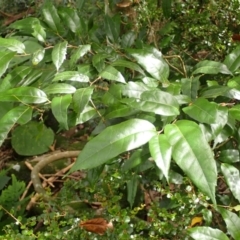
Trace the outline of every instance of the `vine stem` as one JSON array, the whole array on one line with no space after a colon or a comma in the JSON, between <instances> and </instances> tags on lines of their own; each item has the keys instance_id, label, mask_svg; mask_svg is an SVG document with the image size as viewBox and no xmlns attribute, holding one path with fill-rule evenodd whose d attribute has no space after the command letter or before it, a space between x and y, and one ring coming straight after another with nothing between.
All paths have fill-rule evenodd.
<instances>
[{"instance_id":1,"label":"vine stem","mask_svg":"<svg viewBox=\"0 0 240 240\"><path fill-rule=\"evenodd\" d=\"M46 193L43 187L39 176L40 174L41 169L48 165L49 164L57 160L65 158L77 157L80 153L80 151L68 151L60 152L62 151L57 151L50 155L45 156L47 155L40 156L34 159L35 160L39 161L38 162L33 168L31 174L31 178L35 191L39 194L46 195Z\"/></svg>"}]
</instances>

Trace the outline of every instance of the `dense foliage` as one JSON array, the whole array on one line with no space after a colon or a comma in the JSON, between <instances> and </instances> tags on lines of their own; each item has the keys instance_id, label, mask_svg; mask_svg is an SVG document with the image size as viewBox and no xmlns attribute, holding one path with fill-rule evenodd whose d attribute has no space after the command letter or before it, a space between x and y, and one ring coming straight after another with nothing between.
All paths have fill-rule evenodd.
<instances>
[{"instance_id":1,"label":"dense foliage","mask_svg":"<svg viewBox=\"0 0 240 240\"><path fill-rule=\"evenodd\" d=\"M48 152L56 140L56 146L60 146L59 136L78 126L83 129L78 137L61 147L65 150L75 149L82 150L68 174L57 196L39 202L32 211L26 213L25 209L31 196L19 199L26 189L26 183L9 174L10 169L0 171L1 189L0 203L1 233L5 239L194 239L240 239L240 187L239 164L240 76L240 46L230 38L239 31L239 1L201 1L93 1L44 1L35 14L13 22L3 30L0 42L0 145L13 148L19 156L34 156ZM88 232L79 227L79 221L96 218L100 216L113 224L103 235ZM79 180L74 180L76 172L85 175ZM74 148L75 141L84 143ZM94 202L98 209L93 209Z\"/></svg>"}]
</instances>

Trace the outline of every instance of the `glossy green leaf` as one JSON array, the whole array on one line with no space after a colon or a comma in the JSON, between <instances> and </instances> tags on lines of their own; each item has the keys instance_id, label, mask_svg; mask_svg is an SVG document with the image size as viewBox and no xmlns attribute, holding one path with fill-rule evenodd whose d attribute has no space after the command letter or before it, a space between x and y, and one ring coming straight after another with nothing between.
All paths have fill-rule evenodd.
<instances>
[{"instance_id":1,"label":"glossy green leaf","mask_svg":"<svg viewBox=\"0 0 240 240\"><path fill-rule=\"evenodd\" d=\"M95 108L94 110L94 108L89 106L85 106L85 107L82 112L79 112L76 120L76 125L79 124L81 124L88 121L88 120L93 119L96 117L100 117L99 116L97 112Z\"/></svg>"},{"instance_id":2,"label":"glossy green leaf","mask_svg":"<svg viewBox=\"0 0 240 240\"><path fill-rule=\"evenodd\" d=\"M231 78L232 79L228 80L227 85L228 87L233 88L237 88L235 89L240 90L240 76L235 76L237 77Z\"/></svg>"},{"instance_id":3,"label":"glossy green leaf","mask_svg":"<svg viewBox=\"0 0 240 240\"><path fill-rule=\"evenodd\" d=\"M0 77L5 73L8 68L10 62L13 58L15 54L14 52L10 52L6 51L7 52L0 52Z\"/></svg>"},{"instance_id":4,"label":"glossy green leaf","mask_svg":"<svg viewBox=\"0 0 240 240\"><path fill-rule=\"evenodd\" d=\"M201 97L210 98L215 98L219 96L224 96L229 92L230 88L226 86L211 86L213 87L209 87L203 90L200 95Z\"/></svg>"},{"instance_id":5,"label":"glossy green leaf","mask_svg":"<svg viewBox=\"0 0 240 240\"><path fill-rule=\"evenodd\" d=\"M102 72L104 70L105 66L105 59L110 55L103 53L97 53L99 54L95 54L92 59L92 63L95 68L96 68L98 72Z\"/></svg>"},{"instance_id":6,"label":"glossy green leaf","mask_svg":"<svg viewBox=\"0 0 240 240\"><path fill-rule=\"evenodd\" d=\"M49 2L45 2L45 6L43 7L42 12L44 19L44 20L50 28L56 32L61 33L65 32L64 31L63 24L62 26L61 20L58 14L57 10L54 5L54 4L50 3L52 2L47 1Z\"/></svg>"},{"instance_id":7,"label":"glossy green leaf","mask_svg":"<svg viewBox=\"0 0 240 240\"><path fill-rule=\"evenodd\" d=\"M240 104L236 105L229 109L229 114L235 119L239 121L240 121Z\"/></svg>"},{"instance_id":8,"label":"glossy green leaf","mask_svg":"<svg viewBox=\"0 0 240 240\"><path fill-rule=\"evenodd\" d=\"M240 217L236 214L229 211L223 208L218 208L218 209L222 216L227 226L227 230L228 232L235 240L240 239L240 230L239 232L240 226Z\"/></svg>"},{"instance_id":9,"label":"glossy green leaf","mask_svg":"<svg viewBox=\"0 0 240 240\"><path fill-rule=\"evenodd\" d=\"M18 120L17 123L21 125L28 123L30 120L31 122L31 120L33 116L33 108L29 107L22 115Z\"/></svg>"},{"instance_id":10,"label":"glossy green leaf","mask_svg":"<svg viewBox=\"0 0 240 240\"><path fill-rule=\"evenodd\" d=\"M108 109L105 116L104 117L104 118L109 119L121 117L124 117L132 115L140 111L124 104L117 104L115 105L114 105L108 108Z\"/></svg>"},{"instance_id":11,"label":"glossy green leaf","mask_svg":"<svg viewBox=\"0 0 240 240\"><path fill-rule=\"evenodd\" d=\"M67 44L69 44L65 41L60 43L59 43L54 46L52 53L52 59L55 66L57 70L57 72L66 58L67 48Z\"/></svg>"},{"instance_id":12,"label":"glossy green leaf","mask_svg":"<svg viewBox=\"0 0 240 240\"><path fill-rule=\"evenodd\" d=\"M54 116L57 120L62 128L68 130L68 108L72 100L72 96L69 94L66 95L58 97L54 97L51 103L51 106L52 112Z\"/></svg>"},{"instance_id":13,"label":"glossy green leaf","mask_svg":"<svg viewBox=\"0 0 240 240\"><path fill-rule=\"evenodd\" d=\"M27 112L28 112L30 107L26 106L19 106L17 107L12 109L8 112L1 118L0 119L0 146L1 146L3 142L7 137L8 133L10 132L13 127L23 115Z\"/></svg>"},{"instance_id":14,"label":"glossy green leaf","mask_svg":"<svg viewBox=\"0 0 240 240\"><path fill-rule=\"evenodd\" d=\"M137 192L138 184L139 184L138 177L139 176L135 175L128 181L127 182L127 200L129 203L131 208L132 208L135 201L136 196Z\"/></svg>"},{"instance_id":15,"label":"glossy green leaf","mask_svg":"<svg viewBox=\"0 0 240 240\"><path fill-rule=\"evenodd\" d=\"M42 90L47 94L56 94L63 93L65 94L70 93L74 93L76 90L77 89L73 86L69 84L61 83L54 83L49 85L45 88Z\"/></svg>"},{"instance_id":16,"label":"glossy green leaf","mask_svg":"<svg viewBox=\"0 0 240 240\"><path fill-rule=\"evenodd\" d=\"M222 164L221 165L221 170L231 191L234 197L240 202L240 177L239 170L233 166L229 164L225 163L224 163Z\"/></svg>"},{"instance_id":17,"label":"glossy green leaf","mask_svg":"<svg viewBox=\"0 0 240 240\"><path fill-rule=\"evenodd\" d=\"M59 73L55 75L54 79L52 80L53 82L56 81L62 81L66 80L70 81L85 82L89 82L89 77L80 73L77 71L65 71L60 73Z\"/></svg>"},{"instance_id":18,"label":"glossy green leaf","mask_svg":"<svg viewBox=\"0 0 240 240\"><path fill-rule=\"evenodd\" d=\"M0 101L7 101L29 103L36 103L34 104L44 103L48 101L46 94L41 90L37 88L31 87L21 87L17 88L13 88L4 92L3 91L0 95Z\"/></svg>"},{"instance_id":19,"label":"glossy green leaf","mask_svg":"<svg viewBox=\"0 0 240 240\"><path fill-rule=\"evenodd\" d=\"M198 92L200 85L199 77L194 77L192 78L185 78L181 79L182 94L186 95L192 99L196 99L198 95Z\"/></svg>"},{"instance_id":20,"label":"glossy green leaf","mask_svg":"<svg viewBox=\"0 0 240 240\"><path fill-rule=\"evenodd\" d=\"M169 75L169 67L168 65L163 58L161 52L154 48L148 48L146 49L129 49L128 51L137 61L152 77L162 82L165 82Z\"/></svg>"},{"instance_id":21,"label":"glossy green leaf","mask_svg":"<svg viewBox=\"0 0 240 240\"><path fill-rule=\"evenodd\" d=\"M87 143L82 151L73 167L71 168L71 172L76 171L80 169L88 169L96 167L102 164L124 152L137 148L143 145L149 141L153 136L157 134L154 125L149 122L145 120L137 119L132 119L127 121L108 127L102 131L99 135L94 138Z\"/></svg>"},{"instance_id":22,"label":"glossy green leaf","mask_svg":"<svg viewBox=\"0 0 240 240\"><path fill-rule=\"evenodd\" d=\"M73 98L73 107L76 112L81 113L84 109L85 107L88 103L91 98L91 96L93 92L94 88L93 87L89 87L87 88L83 88L79 89L74 93Z\"/></svg>"},{"instance_id":23,"label":"glossy green leaf","mask_svg":"<svg viewBox=\"0 0 240 240\"><path fill-rule=\"evenodd\" d=\"M219 158L218 158L221 162L228 163L233 163L238 162L240 161L239 154L239 150L235 149L227 149L225 150L221 150L219 153Z\"/></svg>"},{"instance_id":24,"label":"glossy green leaf","mask_svg":"<svg viewBox=\"0 0 240 240\"><path fill-rule=\"evenodd\" d=\"M54 138L54 134L51 128L48 128L42 123L32 121L22 126L17 126L14 130L13 129L11 142L14 149L19 155L27 156L31 156L41 154L46 152L49 151L49 147L53 144Z\"/></svg>"},{"instance_id":25,"label":"glossy green leaf","mask_svg":"<svg viewBox=\"0 0 240 240\"><path fill-rule=\"evenodd\" d=\"M155 161L158 168L160 169L167 180L168 182L169 178L169 173L170 165L172 154L172 147L169 143L166 136L163 134L158 135L160 136L156 136L152 138L149 142L149 147L151 155Z\"/></svg>"},{"instance_id":26,"label":"glossy green leaf","mask_svg":"<svg viewBox=\"0 0 240 240\"><path fill-rule=\"evenodd\" d=\"M227 55L224 61L224 63L228 68L231 72L234 72L239 69L240 65L240 46L238 46L238 47L234 49L231 53Z\"/></svg>"},{"instance_id":27,"label":"glossy green leaf","mask_svg":"<svg viewBox=\"0 0 240 240\"><path fill-rule=\"evenodd\" d=\"M111 66L107 66L99 75L103 78L109 80L115 81L123 83L126 83L124 78L120 71L119 71L115 68Z\"/></svg>"},{"instance_id":28,"label":"glossy green leaf","mask_svg":"<svg viewBox=\"0 0 240 240\"><path fill-rule=\"evenodd\" d=\"M46 39L46 33L44 27L43 27L38 19L34 19L36 20L32 22L32 29L35 31L31 34L38 39L38 41L42 42L44 43Z\"/></svg>"},{"instance_id":29,"label":"glossy green leaf","mask_svg":"<svg viewBox=\"0 0 240 240\"><path fill-rule=\"evenodd\" d=\"M210 147L199 126L194 122L186 120L181 120L173 124L169 124L164 128L164 132L166 135L169 142L172 146L172 155L175 161L184 172L194 183L201 191L211 198L212 202L216 205L215 194L215 188L217 180L217 174L216 163L213 156L213 153Z\"/></svg>"},{"instance_id":30,"label":"glossy green leaf","mask_svg":"<svg viewBox=\"0 0 240 240\"><path fill-rule=\"evenodd\" d=\"M193 239L198 240L202 239L207 240L229 240L229 238L221 231L217 229L214 229L210 227L195 227L188 230L189 234Z\"/></svg>"},{"instance_id":31,"label":"glossy green leaf","mask_svg":"<svg viewBox=\"0 0 240 240\"><path fill-rule=\"evenodd\" d=\"M123 164L121 170L124 171L122 172L127 171L136 167L143 163L145 160L146 162L146 160L142 158L142 154L143 150L142 149L138 149L134 151L132 155L131 155L129 159L125 160Z\"/></svg>"},{"instance_id":32,"label":"glossy green leaf","mask_svg":"<svg viewBox=\"0 0 240 240\"><path fill-rule=\"evenodd\" d=\"M116 67L122 67L130 69L134 71L136 71L142 74L143 75L145 75L144 71L143 71L139 65L133 62L125 60L119 59L111 63L111 66Z\"/></svg>"},{"instance_id":33,"label":"glossy green leaf","mask_svg":"<svg viewBox=\"0 0 240 240\"><path fill-rule=\"evenodd\" d=\"M139 110L147 112L151 112L162 116L174 116L179 114L178 106L179 107L177 100L170 94L169 93L158 90L153 90L151 91L146 91L141 94L140 99L125 99L127 100L123 101L133 108L139 109Z\"/></svg>"},{"instance_id":34,"label":"glossy green leaf","mask_svg":"<svg viewBox=\"0 0 240 240\"><path fill-rule=\"evenodd\" d=\"M148 86L141 82L135 82L129 81L127 84L122 87L122 94L126 96L136 98L140 98L141 94L146 91L150 90L151 88L148 87Z\"/></svg>"},{"instance_id":35,"label":"glossy green leaf","mask_svg":"<svg viewBox=\"0 0 240 240\"><path fill-rule=\"evenodd\" d=\"M187 115L196 120L202 123L206 123L210 124L215 123L217 114L218 106L215 102L210 102L207 100L203 98L197 98L193 103L186 107L182 109Z\"/></svg>"},{"instance_id":36,"label":"glossy green leaf","mask_svg":"<svg viewBox=\"0 0 240 240\"><path fill-rule=\"evenodd\" d=\"M75 32L79 31L79 24L80 20L78 15L76 11L72 8L66 7L62 7L61 9L60 7L59 13L61 17L62 20L69 29L74 33L77 33Z\"/></svg>"},{"instance_id":37,"label":"glossy green leaf","mask_svg":"<svg viewBox=\"0 0 240 240\"><path fill-rule=\"evenodd\" d=\"M16 39L12 38L1 38L0 36L0 46L6 48L11 51L16 52L20 54L25 53L25 45L21 42Z\"/></svg>"},{"instance_id":38,"label":"glossy green leaf","mask_svg":"<svg viewBox=\"0 0 240 240\"><path fill-rule=\"evenodd\" d=\"M119 15L117 14L112 17L105 15L104 22L106 32L107 36L113 43L117 43L119 38L120 28L121 19Z\"/></svg>"},{"instance_id":39,"label":"glossy green leaf","mask_svg":"<svg viewBox=\"0 0 240 240\"><path fill-rule=\"evenodd\" d=\"M32 63L33 65L37 65L38 63L42 61L45 55L45 49L39 49L39 50L33 53L32 58Z\"/></svg>"},{"instance_id":40,"label":"glossy green leaf","mask_svg":"<svg viewBox=\"0 0 240 240\"><path fill-rule=\"evenodd\" d=\"M227 67L225 64L218 62L206 60L199 62L195 67L193 74L197 74L201 73L206 74L216 74L220 73L225 74L232 75L232 73Z\"/></svg>"},{"instance_id":41,"label":"glossy green leaf","mask_svg":"<svg viewBox=\"0 0 240 240\"><path fill-rule=\"evenodd\" d=\"M137 34L135 32L131 31L130 32L126 32L128 33L122 35L121 38L121 45L123 48L127 48L132 47L136 40L137 36Z\"/></svg>"},{"instance_id":42,"label":"glossy green leaf","mask_svg":"<svg viewBox=\"0 0 240 240\"><path fill-rule=\"evenodd\" d=\"M91 50L91 45L87 45L89 44L85 45L79 45L77 49L73 49L72 52L72 54L70 58L69 65L71 68L75 68L76 67L76 63L78 62L80 58L84 56L87 52Z\"/></svg>"}]
</instances>

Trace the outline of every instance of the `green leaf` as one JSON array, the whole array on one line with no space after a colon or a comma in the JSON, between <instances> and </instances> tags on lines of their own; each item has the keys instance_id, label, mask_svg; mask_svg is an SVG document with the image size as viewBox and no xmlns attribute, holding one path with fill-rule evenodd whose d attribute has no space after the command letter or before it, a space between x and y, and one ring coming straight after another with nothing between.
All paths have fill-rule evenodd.
<instances>
[{"instance_id":1,"label":"green leaf","mask_svg":"<svg viewBox=\"0 0 240 240\"><path fill-rule=\"evenodd\" d=\"M53 82L56 81L62 81L66 80L70 81L85 82L89 82L89 77L80 73L77 71L65 71L60 73L59 73L55 75L54 79L52 80Z\"/></svg>"},{"instance_id":2,"label":"green leaf","mask_svg":"<svg viewBox=\"0 0 240 240\"><path fill-rule=\"evenodd\" d=\"M106 119L110 119L114 118L123 117L129 116L137 113L138 112L140 111L124 104L117 104L115 105L114 105L108 108L108 109L105 116L103 117Z\"/></svg>"},{"instance_id":3,"label":"green leaf","mask_svg":"<svg viewBox=\"0 0 240 240\"><path fill-rule=\"evenodd\" d=\"M166 136L163 134L158 135L160 136L156 136L152 138L149 142L149 147L151 155L155 161L158 168L160 169L167 180L168 182L169 178L169 172L171 159L172 153L172 147L169 143Z\"/></svg>"},{"instance_id":4,"label":"green leaf","mask_svg":"<svg viewBox=\"0 0 240 240\"><path fill-rule=\"evenodd\" d=\"M39 123L35 122L32 121L24 125L16 127L13 131L12 133L12 137L11 142L14 149L18 154L25 156L31 156L41 154L46 152L49 151L49 147L53 144L54 139L54 135L53 131L49 128L46 127L43 123Z\"/></svg>"},{"instance_id":5,"label":"green leaf","mask_svg":"<svg viewBox=\"0 0 240 240\"><path fill-rule=\"evenodd\" d=\"M210 147L199 126L195 123L191 121L185 120L180 120L174 124L168 125L164 128L164 132L166 135L170 144L172 145L172 154L175 161L184 172L194 183L201 191L211 198L212 202L216 205L215 194L215 188L217 180L217 173L216 164L213 155L213 153Z\"/></svg>"},{"instance_id":6,"label":"green leaf","mask_svg":"<svg viewBox=\"0 0 240 240\"><path fill-rule=\"evenodd\" d=\"M109 55L104 53L98 53L94 55L92 59L92 63L95 68L96 68L98 72L102 72L104 70L105 66L105 60L108 56L109 58Z\"/></svg>"},{"instance_id":7,"label":"green leaf","mask_svg":"<svg viewBox=\"0 0 240 240\"><path fill-rule=\"evenodd\" d=\"M195 227L188 230L189 234L193 239L198 240L202 239L207 240L229 240L229 238L221 231L217 229L214 229L210 227Z\"/></svg>"},{"instance_id":8,"label":"green leaf","mask_svg":"<svg viewBox=\"0 0 240 240\"><path fill-rule=\"evenodd\" d=\"M69 65L72 68L74 68L81 57L82 57L88 52L91 50L91 45L86 44L88 45L79 45L77 49L73 49L72 54L70 58Z\"/></svg>"},{"instance_id":9,"label":"green leaf","mask_svg":"<svg viewBox=\"0 0 240 240\"><path fill-rule=\"evenodd\" d=\"M240 230L239 232L240 226L240 219L238 215L227 210L223 208L218 208L218 209L222 216L227 226L227 230L228 232L235 240L240 239Z\"/></svg>"},{"instance_id":10,"label":"green leaf","mask_svg":"<svg viewBox=\"0 0 240 240\"><path fill-rule=\"evenodd\" d=\"M126 99L124 102L133 108L134 108L138 109L142 111L154 113L163 116L174 116L179 114L178 106L179 107L177 100L170 94L169 93L158 90L152 90L150 91L146 91L141 94L140 99Z\"/></svg>"},{"instance_id":11,"label":"green leaf","mask_svg":"<svg viewBox=\"0 0 240 240\"><path fill-rule=\"evenodd\" d=\"M172 1L170 0L162 0L162 6L163 14L165 18L170 18L172 13Z\"/></svg>"},{"instance_id":12,"label":"green leaf","mask_svg":"<svg viewBox=\"0 0 240 240\"><path fill-rule=\"evenodd\" d=\"M57 120L62 128L68 130L68 108L72 100L72 96L69 94L66 95L58 97L54 97L51 103L52 112L54 116Z\"/></svg>"},{"instance_id":13,"label":"green leaf","mask_svg":"<svg viewBox=\"0 0 240 240\"><path fill-rule=\"evenodd\" d=\"M88 103L90 99L94 89L94 87L89 87L87 88L83 88L79 89L74 93L73 98L73 106L74 110L78 113L81 113L84 109L85 107Z\"/></svg>"},{"instance_id":14,"label":"green leaf","mask_svg":"<svg viewBox=\"0 0 240 240\"><path fill-rule=\"evenodd\" d=\"M235 89L240 90L240 76L235 76L237 77L231 78L232 79L228 80L227 85L228 87L233 88L237 88Z\"/></svg>"},{"instance_id":15,"label":"green leaf","mask_svg":"<svg viewBox=\"0 0 240 240\"><path fill-rule=\"evenodd\" d=\"M61 83L54 83L49 85L45 88L42 90L47 94L57 94L61 93L65 94L70 93L74 93L76 90L77 89L73 86L69 84Z\"/></svg>"},{"instance_id":16,"label":"green leaf","mask_svg":"<svg viewBox=\"0 0 240 240\"><path fill-rule=\"evenodd\" d=\"M38 39L38 41L42 42L44 43L46 39L46 33L44 27L43 27L38 19L35 19L32 23L32 29L35 31L31 34Z\"/></svg>"},{"instance_id":17,"label":"green leaf","mask_svg":"<svg viewBox=\"0 0 240 240\"><path fill-rule=\"evenodd\" d=\"M74 33L78 32L80 24L79 26L80 21L79 17L77 13L74 9L67 7L61 7L59 13L62 19L62 22Z\"/></svg>"},{"instance_id":18,"label":"green leaf","mask_svg":"<svg viewBox=\"0 0 240 240\"><path fill-rule=\"evenodd\" d=\"M169 73L169 67L168 65L163 58L161 52L154 48L148 48L146 49L129 49L128 51L137 61L152 77L164 83L168 79Z\"/></svg>"},{"instance_id":19,"label":"green leaf","mask_svg":"<svg viewBox=\"0 0 240 240\"><path fill-rule=\"evenodd\" d=\"M186 95L192 99L196 99L198 95L199 85L200 87L199 77L194 77L192 78L187 78L181 79L181 83L182 93L184 95Z\"/></svg>"},{"instance_id":20,"label":"green leaf","mask_svg":"<svg viewBox=\"0 0 240 240\"><path fill-rule=\"evenodd\" d=\"M38 63L42 61L45 55L45 49L41 48L43 49L40 49L33 53L32 58L32 63L33 65L37 65Z\"/></svg>"},{"instance_id":21,"label":"green leaf","mask_svg":"<svg viewBox=\"0 0 240 240\"><path fill-rule=\"evenodd\" d=\"M203 98L198 98L189 106L182 109L187 115L196 120L202 123L206 123L210 124L215 123L217 114L218 106L215 102L210 102L207 100Z\"/></svg>"},{"instance_id":22,"label":"green leaf","mask_svg":"<svg viewBox=\"0 0 240 240\"><path fill-rule=\"evenodd\" d=\"M234 197L240 202L240 181L239 170L231 165L224 163L222 164L221 165L221 170L231 191Z\"/></svg>"},{"instance_id":23,"label":"green leaf","mask_svg":"<svg viewBox=\"0 0 240 240\"><path fill-rule=\"evenodd\" d=\"M82 112L79 112L79 113L76 120L76 125L79 124L81 124L88 121L88 120L93 119L98 116L96 109L93 109L95 108L89 106L85 106L85 107Z\"/></svg>"},{"instance_id":24,"label":"green leaf","mask_svg":"<svg viewBox=\"0 0 240 240\"><path fill-rule=\"evenodd\" d=\"M8 68L10 62L13 58L15 54L14 52L10 52L6 51L7 52L0 52L0 78L3 75Z\"/></svg>"},{"instance_id":25,"label":"green leaf","mask_svg":"<svg viewBox=\"0 0 240 240\"><path fill-rule=\"evenodd\" d=\"M131 97L136 98L140 98L141 94L146 91L150 90L152 89L143 83L141 82L135 82L129 81L127 84L122 87L122 94L131 98Z\"/></svg>"},{"instance_id":26,"label":"green leaf","mask_svg":"<svg viewBox=\"0 0 240 240\"><path fill-rule=\"evenodd\" d=\"M218 158L221 162L228 163L233 163L238 162L240 161L239 154L239 150L233 149L228 149L226 150L221 150L219 154L219 158Z\"/></svg>"},{"instance_id":27,"label":"green leaf","mask_svg":"<svg viewBox=\"0 0 240 240\"><path fill-rule=\"evenodd\" d=\"M225 64L218 62L206 60L199 62L195 67L196 70L192 73L193 75L196 74L200 73L207 74L216 74L220 73L225 74L232 75L232 72L230 71L229 70Z\"/></svg>"},{"instance_id":28,"label":"green leaf","mask_svg":"<svg viewBox=\"0 0 240 240\"><path fill-rule=\"evenodd\" d=\"M131 208L132 208L136 197L138 185L139 184L138 177L139 176L135 175L130 179L132 180L127 181L127 200L129 203Z\"/></svg>"},{"instance_id":29,"label":"green leaf","mask_svg":"<svg viewBox=\"0 0 240 240\"><path fill-rule=\"evenodd\" d=\"M55 66L57 70L57 72L66 58L67 48L67 44L69 44L65 41L60 43L59 43L54 46L52 53L52 59Z\"/></svg>"},{"instance_id":30,"label":"green leaf","mask_svg":"<svg viewBox=\"0 0 240 240\"><path fill-rule=\"evenodd\" d=\"M123 172L127 171L138 166L139 166L139 165L144 163L145 159L143 159L142 154L143 150L142 149L138 149L133 152L133 153L130 157L130 158L125 161L124 162L121 169Z\"/></svg>"},{"instance_id":31,"label":"green leaf","mask_svg":"<svg viewBox=\"0 0 240 240\"><path fill-rule=\"evenodd\" d=\"M103 164L109 160L117 156L122 153L139 147L143 145L148 142L151 138L157 134L154 126L149 122L145 120L137 119L132 119L115 125L108 127L102 131L99 135L94 138L87 143L84 148L73 167L71 168L70 172L76 171L80 169L88 169L96 167Z\"/></svg>"},{"instance_id":32,"label":"green leaf","mask_svg":"<svg viewBox=\"0 0 240 240\"><path fill-rule=\"evenodd\" d=\"M229 108L229 113L231 116L232 117L237 120L240 121L240 104L233 106L230 110Z\"/></svg>"},{"instance_id":33,"label":"green leaf","mask_svg":"<svg viewBox=\"0 0 240 240\"><path fill-rule=\"evenodd\" d=\"M105 15L104 21L106 33L108 38L114 43L117 43L119 38L120 28L121 19L119 15L116 14L112 17Z\"/></svg>"},{"instance_id":34,"label":"green leaf","mask_svg":"<svg viewBox=\"0 0 240 240\"><path fill-rule=\"evenodd\" d=\"M231 52L231 53L227 55L224 61L224 63L228 68L231 72L234 72L238 70L240 66L240 46L237 47L237 48L232 51L234 52Z\"/></svg>"},{"instance_id":35,"label":"green leaf","mask_svg":"<svg viewBox=\"0 0 240 240\"><path fill-rule=\"evenodd\" d=\"M3 142L6 138L8 134L13 127L23 115L27 112L28 112L30 107L26 106L21 106L14 108L9 111L1 118L0 119L0 146L1 146Z\"/></svg>"},{"instance_id":36,"label":"green leaf","mask_svg":"<svg viewBox=\"0 0 240 240\"><path fill-rule=\"evenodd\" d=\"M133 62L125 60L119 59L111 63L111 66L116 67L122 67L130 69L134 71L136 71L142 74L143 75L145 75L144 71L143 71L139 65Z\"/></svg>"},{"instance_id":37,"label":"green leaf","mask_svg":"<svg viewBox=\"0 0 240 240\"><path fill-rule=\"evenodd\" d=\"M118 81L116 82L126 83L124 78L122 74L115 68L111 66L107 66L99 75L103 78L109 80Z\"/></svg>"},{"instance_id":38,"label":"green leaf","mask_svg":"<svg viewBox=\"0 0 240 240\"><path fill-rule=\"evenodd\" d=\"M43 16L45 21L50 28L56 32L61 33L65 32L64 31L63 24L62 26L61 20L58 14L57 10L53 4L51 2L47 1L46 3L45 1L45 5L42 10Z\"/></svg>"},{"instance_id":39,"label":"green leaf","mask_svg":"<svg viewBox=\"0 0 240 240\"><path fill-rule=\"evenodd\" d=\"M11 38L1 38L0 36L0 46L6 48L11 51L16 52L20 54L21 54L25 53L25 45L21 42L15 39Z\"/></svg>"},{"instance_id":40,"label":"green leaf","mask_svg":"<svg viewBox=\"0 0 240 240\"><path fill-rule=\"evenodd\" d=\"M48 101L46 94L41 90L37 88L31 87L21 87L17 88L13 88L4 92L3 91L0 95L0 101L18 102L29 103L33 103L37 104L44 103Z\"/></svg>"}]
</instances>

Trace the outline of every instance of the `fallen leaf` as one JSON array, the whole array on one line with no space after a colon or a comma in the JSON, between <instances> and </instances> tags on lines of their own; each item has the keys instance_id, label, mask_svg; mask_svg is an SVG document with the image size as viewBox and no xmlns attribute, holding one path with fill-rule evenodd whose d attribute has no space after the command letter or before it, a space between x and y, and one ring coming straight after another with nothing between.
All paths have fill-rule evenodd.
<instances>
[{"instance_id":1,"label":"fallen leaf","mask_svg":"<svg viewBox=\"0 0 240 240\"><path fill-rule=\"evenodd\" d=\"M97 234L102 235L106 232L107 229L112 229L113 227L113 226L112 222L107 222L105 219L101 218L96 218L92 219L80 222L79 226L86 230L87 231L92 232Z\"/></svg>"},{"instance_id":2,"label":"fallen leaf","mask_svg":"<svg viewBox=\"0 0 240 240\"><path fill-rule=\"evenodd\" d=\"M190 228L191 227L193 227L197 225L198 226L202 225L203 221L203 218L201 217L194 217L191 222Z\"/></svg>"}]
</instances>

